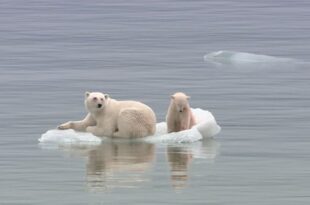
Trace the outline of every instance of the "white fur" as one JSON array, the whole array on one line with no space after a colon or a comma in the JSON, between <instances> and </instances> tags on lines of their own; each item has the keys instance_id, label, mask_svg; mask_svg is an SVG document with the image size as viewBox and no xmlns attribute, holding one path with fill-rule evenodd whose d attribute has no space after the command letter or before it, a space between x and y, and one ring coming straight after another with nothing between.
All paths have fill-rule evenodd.
<instances>
[{"instance_id":1,"label":"white fur","mask_svg":"<svg viewBox=\"0 0 310 205\"><path fill-rule=\"evenodd\" d=\"M85 97L85 106L89 113L84 120L72 122L70 121L59 126L58 129L73 129L77 131L86 131L91 133L97 136L115 137L122 138L136 138L148 136L154 134L156 129L156 118L155 114L152 109L148 106L140 102L134 101L119 101L112 99L107 95L99 92L91 92L93 93L86 92Z\"/></svg>"},{"instance_id":2,"label":"white fur","mask_svg":"<svg viewBox=\"0 0 310 205\"><path fill-rule=\"evenodd\" d=\"M190 97L183 93L179 92L171 96L171 101L168 110L166 119L167 123L168 133L174 132L178 132L180 131L189 129L193 127L196 123L195 119L190 107L188 100Z\"/></svg>"}]
</instances>

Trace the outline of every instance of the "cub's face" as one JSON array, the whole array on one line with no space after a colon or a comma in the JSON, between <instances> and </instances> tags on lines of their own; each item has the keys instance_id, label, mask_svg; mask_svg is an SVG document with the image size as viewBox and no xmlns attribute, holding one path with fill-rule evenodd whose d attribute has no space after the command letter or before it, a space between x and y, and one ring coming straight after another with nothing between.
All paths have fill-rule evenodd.
<instances>
[{"instance_id":1,"label":"cub's face","mask_svg":"<svg viewBox=\"0 0 310 205\"><path fill-rule=\"evenodd\" d=\"M188 101L190 97L186 95L183 93L175 93L175 94L171 96L172 103L173 103L177 111L178 112L182 113L182 112L186 111L187 107L188 109L189 103Z\"/></svg>"},{"instance_id":2,"label":"cub's face","mask_svg":"<svg viewBox=\"0 0 310 205\"><path fill-rule=\"evenodd\" d=\"M187 99L181 98L176 98L173 100L178 112L182 112L181 113L185 111L187 107L188 102Z\"/></svg>"},{"instance_id":3,"label":"cub's face","mask_svg":"<svg viewBox=\"0 0 310 205\"><path fill-rule=\"evenodd\" d=\"M104 109L107 104L107 103L109 96L106 94L105 94L98 92L86 92L85 95L85 105L87 110L91 112L94 112L99 111Z\"/></svg>"}]
</instances>

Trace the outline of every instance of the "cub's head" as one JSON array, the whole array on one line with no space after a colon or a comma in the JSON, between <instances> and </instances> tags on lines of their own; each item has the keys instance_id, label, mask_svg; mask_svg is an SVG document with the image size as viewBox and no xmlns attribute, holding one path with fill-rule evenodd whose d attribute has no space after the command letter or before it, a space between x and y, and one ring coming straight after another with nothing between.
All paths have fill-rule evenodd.
<instances>
[{"instance_id":1,"label":"cub's head","mask_svg":"<svg viewBox=\"0 0 310 205\"><path fill-rule=\"evenodd\" d=\"M173 104L176 109L176 111L181 113L187 110L188 108L189 110L189 104L188 100L190 99L190 96L187 96L185 93L179 92L176 93L171 96L171 103L173 103Z\"/></svg>"},{"instance_id":2,"label":"cub's head","mask_svg":"<svg viewBox=\"0 0 310 205\"><path fill-rule=\"evenodd\" d=\"M85 103L86 109L90 112L96 112L104 109L107 104L109 99L109 95L108 94L104 94L100 92L86 92L85 95Z\"/></svg>"}]
</instances>

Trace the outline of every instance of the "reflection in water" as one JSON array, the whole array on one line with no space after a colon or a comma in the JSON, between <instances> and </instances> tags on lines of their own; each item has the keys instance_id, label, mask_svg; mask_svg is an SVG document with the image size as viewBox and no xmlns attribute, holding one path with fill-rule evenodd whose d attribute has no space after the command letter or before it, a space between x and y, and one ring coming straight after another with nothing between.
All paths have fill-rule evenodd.
<instances>
[{"instance_id":1,"label":"reflection in water","mask_svg":"<svg viewBox=\"0 0 310 205\"><path fill-rule=\"evenodd\" d=\"M110 141L106 142L92 150L88 152L87 173L87 181L88 187L90 191L97 191L110 189L116 187L133 187L137 186L141 182L146 181L143 174L150 166L154 158L154 151L155 145L143 142L116 142Z\"/></svg>"},{"instance_id":2,"label":"reflection in water","mask_svg":"<svg viewBox=\"0 0 310 205\"><path fill-rule=\"evenodd\" d=\"M209 138L192 144L187 144L175 146L167 146L167 159L170 166L171 176L171 182L174 189L181 189L185 188L187 183L188 177L188 172L191 162L195 158L202 158L209 159L213 160L216 156L219 145L213 138Z\"/></svg>"},{"instance_id":3,"label":"reflection in water","mask_svg":"<svg viewBox=\"0 0 310 205\"><path fill-rule=\"evenodd\" d=\"M169 163L171 171L171 177L172 185L175 189L179 189L185 187L188 176L187 172L189 164L192 158L192 154L191 153L188 149L181 147L172 147L168 146L167 151L167 159Z\"/></svg>"},{"instance_id":4,"label":"reflection in water","mask_svg":"<svg viewBox=\"0 0 310 205\"><path fill-rule=\"evenodd\" d=\"M86 145L78 144L64 145L60 147L42 143L39 145L43 149L56 149L60 148L72 157L82 157L87 159L86 165L87 183L88 190L96 192L101 191L105 191L116 188L131 188L141 186L142 183L149 180L149 176L145 174L154 162L155 154L155 144L141 141L111 140L105 140L99 145ZM190 178L189 171L191 163L194 160L202 159L203 160L213 161L217 155L219 144L212 138L208 138L192 143L179 143L162 147L163 146L158 147L166 149L166 156L170 169L172 187L177 190L180 190L186 187L188 179Z\"/></svg>"}]
</instances>

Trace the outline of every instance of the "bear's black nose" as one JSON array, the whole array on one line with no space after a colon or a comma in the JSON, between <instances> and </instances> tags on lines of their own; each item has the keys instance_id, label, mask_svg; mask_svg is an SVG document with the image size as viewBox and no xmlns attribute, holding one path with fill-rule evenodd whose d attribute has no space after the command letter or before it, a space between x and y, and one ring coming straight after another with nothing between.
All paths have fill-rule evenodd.
<instances>
[{"instance_id":1,"label":"bear's black nose","mask_svg":"<svg viewBox=\"0 0 310 205\"><path fill-rule=\"evenodd\" d=\"M97 105L99 109L100 108L102 107L102 104L99 104Z\"/></svg>"}]
</instances>

